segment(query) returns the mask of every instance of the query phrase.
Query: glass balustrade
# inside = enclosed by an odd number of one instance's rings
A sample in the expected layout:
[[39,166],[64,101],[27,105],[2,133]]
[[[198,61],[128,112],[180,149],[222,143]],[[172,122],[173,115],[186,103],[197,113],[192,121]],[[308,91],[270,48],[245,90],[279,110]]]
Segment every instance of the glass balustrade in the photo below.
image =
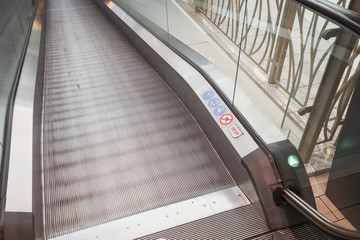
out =
[[[360,230],[360,221],[358,217],[360,210],[360,161],[356,160],[360,151],[360,134],[357,125],[360,120],[360,114],[356,107],[360,100],[356,98],[360,93],[360,86],[356,86],[360,73],[360,44],[358,36],[290,0],[112,0],[162,40],[191,60],[206,72],[224,95],[243,115],[266,144],[277,141],[279,133],[275,133],[269,123],[277,127],[284,136],[290,140],[299,151],[309,176],[318,211],[331,221],[341,226],[355,230]],[[10,94],[13,89],[22,54],[34,12],[35,1],[16,0],[0,2],[0,140],[4,139],[4,129]],[[332,0],[334,3],[353,10],[359,9],[360,1]],[[247,98],[251,99],[251,105],[244,106],[244,102]],[[290,159],[293,167],[298,165],[294,159]]]
[[10,97],[13,90],[17,75],[18,70],[20,66],[22,54],[25,47],[27,34],[31,26],[35,8],[36,1],[22,0],[7,0],[3,1],[0,1],[0,151],[4,146],[4,138],[5,126],[7,110],[9,106]]
[[[339,159],[360,150],[358,141],[348,130],[341,134],[341,130],[360,71],[360,51],[359,38],[343,28],[291,1],[285,0],[258,0],[254,1],[238,0],[151,0],[144,1],[114,0],[122,7],[155,34],[188,57],[207,72],[208,63],[221,70],[225,77],[214,76],[212,72],[208,73],[223,93],[251,124],[255,122],[264,122],[267,117],[299,150],[309,175],[318,210],[330,220],[342,226],[352,229],[360,229],[359,221],[352,220],[348,213],[352,208],[338,200],[339,196],[333,196],[336,188],[328,179],[335,181],[345,176],[333,170],[332,165],[338,165]],[[277,140],[270,137],[277,135],[268,132],[271,128],[266,125],[253,127],[267,144]],[[263,114],[259,115],[252,109],[243,109],[245,93]],[[357,5],[354,1],[334,0],[333,2],[345,8]],[[360,166],[355,164],[351,170],[341,170],[355,176],[360,170]],[[349,145],[349,135],[355,142],[349,150],[339,150],[339,146]],[[189,57],[188,49],[202,57]],[[350,204],[360,205],[353,200]]]

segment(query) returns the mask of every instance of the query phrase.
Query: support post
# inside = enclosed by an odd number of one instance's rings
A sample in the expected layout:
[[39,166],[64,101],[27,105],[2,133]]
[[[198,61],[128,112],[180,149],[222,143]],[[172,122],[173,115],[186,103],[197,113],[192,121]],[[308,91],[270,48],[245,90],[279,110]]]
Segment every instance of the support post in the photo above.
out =
[[283,16],[280,25],[280,29],[272,61],[272,65],[268,82],[272,84],[280,80],[281,75],[287,52],[289,43],[291,40],[291,34],[294,23],[296,12],[298,5],[291,0],[287,0],[285,4]]
[[[349,57],[355,46],[356,40],[357,38],[347,30],[341,28],[335,41],[335,44],[330,56],[315,99],[312,110],[304,130],[302,138],[300,142],[298,150],[305,164],[308,163],[322,128],[335,94],[341,81],[342,76],[348,64]],[[356,0],[352,0],[349,5],[349,9],[356,12],[360,13],[360,1]]]
[[335,94],[341,81],[344,72],[348,64],[348,61],[356,41],[356,37],[345,29],[341,29],[335,41],[335,44],[330,56],[316,96],[314,102],[313,107],[306,125],[298,149],[304,163],[308,163],[322,128]]
[[204,11],[205,5],[205,1],[203,0],[195,0],[195,12],[199,13],[203,11]]

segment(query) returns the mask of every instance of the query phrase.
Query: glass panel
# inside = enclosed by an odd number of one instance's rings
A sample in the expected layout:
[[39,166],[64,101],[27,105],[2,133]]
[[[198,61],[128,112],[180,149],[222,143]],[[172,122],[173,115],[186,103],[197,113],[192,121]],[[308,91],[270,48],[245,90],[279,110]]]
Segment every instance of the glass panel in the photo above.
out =
[[[333,203],[335,211],[332,211],[336,218],[336,222],[340,225],[355,230],[360,230],[360,223],[359,219],[360,207],[360,163],[359,159],[360,155],[360,130],[359,126],[360,120],[360,84],[359,80],[353,94],[353,98],[348,106],[348,110],[339,135],[337,141],[335,153],[330,171],[318,175],[312,178],[316,180],[321,179],[324,180],[323,187],[326,183],[326,189],[324,194],[319,196],[319,198],[324,199],[326,204],[327,202],[330,207]],[[328,180],[327,184],[325,180]]]
[[[280,128],[284,110],[279,108],[276,101],[267,101],[272,93],[273,87],[267,83],[270,74],[272,59],[275,49],[281,14],[284,8],[285,1],[274,1],[274,5],[268,1],[239,1],[221,0],[217,1],[205,0],[198,0],[190,1],[182,0],[172,1],[168,0],[169,14],[169,34],[185,44],[222,70],[232,80],[228,81],[217,80],[218,76],[213,77],[216,83],[229,99],[234,102],[235,106],[242,110],[242,114],[248,117],[248,121],[259,123],[253,128],[264,129],[264,121],[259,121],[263,114],[256,109],[261,109]],[[258,132],[263,138],[271,140],[273,131],[269,128]],[[243,108],[244,95],[250,98],[254,103]],[[196,59],[192,60],[202,66],[201,61]],[[287,98],[283,96],[283,101],[286,105]],[[273,138],[278,139],[280,134],[276,134]],[[175,40],[171,44],[176,47]],[[239,96],[234,98],[234,92]],[[269,6],[272,11],[267,11]],[[237,64],[240,58],[241,64]]]
[[129,12],[128,1],[126,0],[114,0],[115,3],[123,9]]
[[136,14],[140,14],[140,15],[145,17],[150,21],[164,30],[167,31],[167,17],[166,0],[130,0],[126,2],[128,2],[128,6],[130,10],[130,13]]
[[118,4],[138,21],[150,30],[161,38],[168,40],[168,32],[167,9],[167,0],[115,0],[114,2],[118,3]]
[[[179,0],[177,1],[167,0],[169,18],[169,34],[174,38],[170,38],[170,44],[184,53],[194,62],[204,69],[209,66],[209,64],[224,72],[227,79],[221,79],[214,77],[215,82],[230,101],[233,99],[233,89],[235,82],[237,67],[236,61],[237,61],[239,52],[238,43],[233,42],[226,38],[220,38],[230,44],[226,45],[216,39],[223,35],[220,29],[213,25],[208,16],[218,19],[222,19],[226,22],[231,22],[237,25],[240,23],[238,19],[243,17],[242,11],[237,15],[228,14],[224,11],[220,12],[215,12],[220,3],[217,1],[193,1]],[[179,42],[180,42],[194,51],[184,51]],[[224,3],[222,8],[227,8],[229,3]]]
[[[265,109],[264,111],[298,149],[301,155],[311,182],[317,208],[325,217],[341,226],[354,230],[360,230],[360,225],[355,213],[360,211],[360,198],[358,194],[360,188],[358,184],[350,184],[354,182],[360,183],[360,167],[357,154],[360,150],[358,143],[358,134],[354,119],[360,120],[356,111],[345,118],[354,89],[360,72],[359,39],[347,31],[306,9],[290,1],[285,1],[279,23],[280,28],[276,33],[276,39],[274,43],[274,51],[267,78],[268,83],[261,86],[268,94],[261,102],[266,106],[266,101],[272,102],[273,106],[269,105],[267,110],[276,113],[272,117]],[[343,122],[347,128],[341,131]],[[338,4],[346,5],[344,1],[339,1]],[[353,104],[359,106],[359,101]],[[234,101],[237,105],[242,103]],[[246,64],[240,61],[240,65]]]
[[0,4],[0,75],[0,144],[2,148],[3,143],[5,119],[10,95],[14,84],[16,74],[19,67],[20,60],[25,44],[27,34],[31,26],[31,21],[34,13],[36,1],[22,0],[18,0],[14,1],[1,1]]
[[[360,74],[360,46],[358,38],[336,25],[289,0],[257,0],[251,1],[217,0],[167,0],[127,1],[115,0],[119,2],[124,2],[133,16],[196,63],[206,71],[209,64],[214,65],[227,76],[220,79],[213,75],[214,81],[238,109],[242,108],[244,95],[250,97],[255,107],[245,112],[241,112],[250,123],[263,126],[253,126],[267,143],[276,142],[276,136],[264,122],[268,119],[298,148],[307,169],[318,209],[324,216],[342,226],[359,230],[359,224],[347,212],[359,212],[360,200],[355,203],[356,197],[350,193],[360,193],[360,178],[351,178],[348,182],[357,181],[357,184],[347,184],[353,187],[342,194],[352,199],[348,205],[336,202],[343,200],[336,192],[338,179],[344,179],[348,176],[356,177],[360,170],[359,161],[353,162],[360,150],[358,144],[351,144],[360,141],[349,127],[341,133],[341,124],[353,126],[345,118],[351,97]],[[349,1],[341,0],[330,0],[345,7],[349,7]],[[261,113],[252,110],[259,107]],[[349,116],[356,119],[355,113]],[[341,164],[349,161],[351,164]]]

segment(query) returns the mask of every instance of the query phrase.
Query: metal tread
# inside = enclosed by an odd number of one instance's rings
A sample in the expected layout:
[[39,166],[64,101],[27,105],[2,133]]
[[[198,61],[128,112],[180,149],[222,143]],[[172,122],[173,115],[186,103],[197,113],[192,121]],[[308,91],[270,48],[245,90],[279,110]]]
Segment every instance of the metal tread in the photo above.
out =
[[172,228],[149,235],[137,239],[140,240],[157,240],[161,239],[165,240],[186,239],[202,239],[206,240],[213,239],[235,239],[272,240],[277,239],[300,240],[316,239],[319,240],[333,240],[333,238],[323,232],[315,226],[309,223],[272,232],[269,229],[255,204],[252,204],[228,211],[186,224]]
[[212,192],[234,186],[234,182],[206,137],[188,111],[158,75],[115,26],[97,7],[92,1],[80,0],[49,0],[47,12],[43,106],[42,142],[43,146],[45,211],[45,223],[46,235],[51,238],[81,229]]
[[199,220],[169,229],[140,238],[142,240],[151,240],[164,239],[168,240],[173,239],[247,239],[251,237],[261,235],[270,231],[264,220],[253,204],[245,206],[241,207]]
[[301,225],[276,231],[277,232],[273,232],[254,238],[251,239],[256,240],[274,240],[278,239],[299,240],[307,240],[311,239],[322,240],[335,240],[331,236],[327,235],[314,225],[309,223],[306,223]]

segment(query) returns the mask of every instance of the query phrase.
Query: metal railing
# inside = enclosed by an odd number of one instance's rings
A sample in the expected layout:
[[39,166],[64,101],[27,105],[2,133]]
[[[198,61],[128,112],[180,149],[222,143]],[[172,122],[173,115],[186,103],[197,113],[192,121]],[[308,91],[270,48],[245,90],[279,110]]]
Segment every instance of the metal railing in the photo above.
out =
[[[351,32],[359,37],[360,33],[360,15],[331,3],[325,0],[312,1],[306,0],[293,0],[296,2],[303,5],[320,15],[324,16],[325,18],[337,23],[345,29],[345,34],[337,33],[337,37],[336,41],[340,42],[347,39],[349,42],[354,41],[354,36],[351,34],[346,34],[346,32]],[[309,220],[324,231],[340,239],[360,239],[360,232],[351,230],[338,226],[327,219],[305,202],[305,201],[288,189],[282,190],[282,196],[284,200],[296,209]],[[345,76],[348,80],[343,82],[339,89],[335,93],[331,106],[333,108],[335,100],[345,105],[348,103],[351,93],[344,90],[345,88],[351,89],[355,88],[356,82],[359,78],[359,67],[357,67],[357,72],[351,77],[349,77],[349,69],[351,64],[348,64]],[[358,40],[349,58],[349,63],[353,63],[354,59],[359,55],[359,51]],[[350,1],[349,8],[359,12],[360,8],[360,4],[354,4],[354,1]],[[350,49],[341,49],[342,52],[348,52]],[[351,44],[345,44],[346,47],[351,48]],[[331,68],[331,61],[327,67]],[[327,119],[329,119],[329,114],[328,112]]]
[[[269,78],[269,82],[280,86],[296,103],[299,108],[297,113],[301,116],[310,113],[309,119],[319,125],[314,130],[308,131],[303,135],[303,141],[311,142],[311,146],[300,145],[300,150],[305,151],[305,160],[308,160],[315,144],[333,140],[343,119],[357,81],[360,76],[360,45],[358,37],[360,33],[360,16],[354,12],[360,12],[360,3],[356,4],[352,1],[338,1],[336,5],[325,0],[309,1],[311,0],[276,1],[276,10],[263,14],[264,8],[260,6],[264,1],[259,0],[248,6],[254,9],[243,9],[245,0],[241,1],[223,0],[216,1],[208,0],[201,1],[192,1],[192,4],[230,40],[241,49],[242,53],[246,54]],[[347,229],[334,224],[289,189],[284,189],[281,194],[284,200],[322,230],[337,238],[344,239],[360,239],[360,232]],[[244,13],[246,18],[243,40],[248,43],[240,46],[239,34],[241,31],[239,23]],[[283,17],[276,17],[276,25],[280,25],[280,29],[271,31],[276,28],[271,26],[273,22],[273,13],[277,13]],[[311,15],[311,20],[306,18],[307,7],[318,15]],[[290,35],[295,33],[299,33],[299,41],[294,43]],[[262,55],[258,60],[254,56],[263,47]],[[267,25],[263,29],[258,23],[263,20]],[[296,62],[296,53],[303,56]],[[250,35],[253,27],[253,39],[248,39]],[[309,43],[305,44],[306,37],[310,37]],[[304,126],[306,131],[313,126]],[[299,98],[301,90],[304,98]],[[324,136],[319,138],[320,130]],[[295,62],[298,66],[296,74]],[[339,60],[339,53],[343,58]],[[264,30],[264,34],[258,34]],[[341,28],[334,24],[338,24]]]
[[[260,71],[268,79],[268,83],[272,84],[287,96],[282,99],[274,99],[284,110],[284,118],[290,118],[297,125],[301,132],[305,130],[307,122],[315,103],[315,97],[321,89],[319,87],[327,64],[335,45],[335,38],[339,32],[339,28],[336,24],[341,26],[345,23],[356,23],[357,19],[345,7],[352,9],[353,1],[343,0],[335,0],[337,5],[342,6],[339,11],[331,21],[318,15],[291,1],[283,0],[263,0],[249,1],[247,5],[244,0],[194,0],[190,2],[196,10],[201,13],[236,46],[241,47],[242,53],[246,55],[257,67],[256,71]],[[324,111],[324,119],[319,126],[317,136],[303,134],[299,136],[300,142],[308,141],[310,137],[314,138],[313,146],[301,151],[304,161],[308,162],[315,145],[331,141],[335,143],[353,90],[355,81],[360,73],[360,42],[357,41],[352,51],[337,89],[331,103]],[[241,40],[242,24],[242,19],[245,14],[244,32]],[[335,19],[345,15],[344,23],[340,23]],[[326,1],[322,5],[330,8],[333,4]],[[286,109],[287,101],[291,101],[290,108]],[[314,8],[319,8],[318,3],[312,3]],[[308,43],[304,44],[307,37],[309,39]],[[263,85],[259,82],[259,86]]]
[[[276,34],[280,20],[281,13],[285,0],[277,0],[276,5],[269,11],[265,11],[263,7],[264,1],[262,0],[251,1],[246,8],[245,0],[240,1],[224,0],[215,1],[209,0],[193,1],[194,6],[198,7],[199,11],[203,13],[225,36],[235,44],[238,45],[243,41],[242,48],[243,53],[247,55],[264,73],[269,73],[270,69],[271,61],[275,46]],[[245,12],[245,27],[242,40],[241,38],[242,18]],[[270,10],[270,6],[268,5],[268,10]],[[269,4],[268,1],[264,4]]]

